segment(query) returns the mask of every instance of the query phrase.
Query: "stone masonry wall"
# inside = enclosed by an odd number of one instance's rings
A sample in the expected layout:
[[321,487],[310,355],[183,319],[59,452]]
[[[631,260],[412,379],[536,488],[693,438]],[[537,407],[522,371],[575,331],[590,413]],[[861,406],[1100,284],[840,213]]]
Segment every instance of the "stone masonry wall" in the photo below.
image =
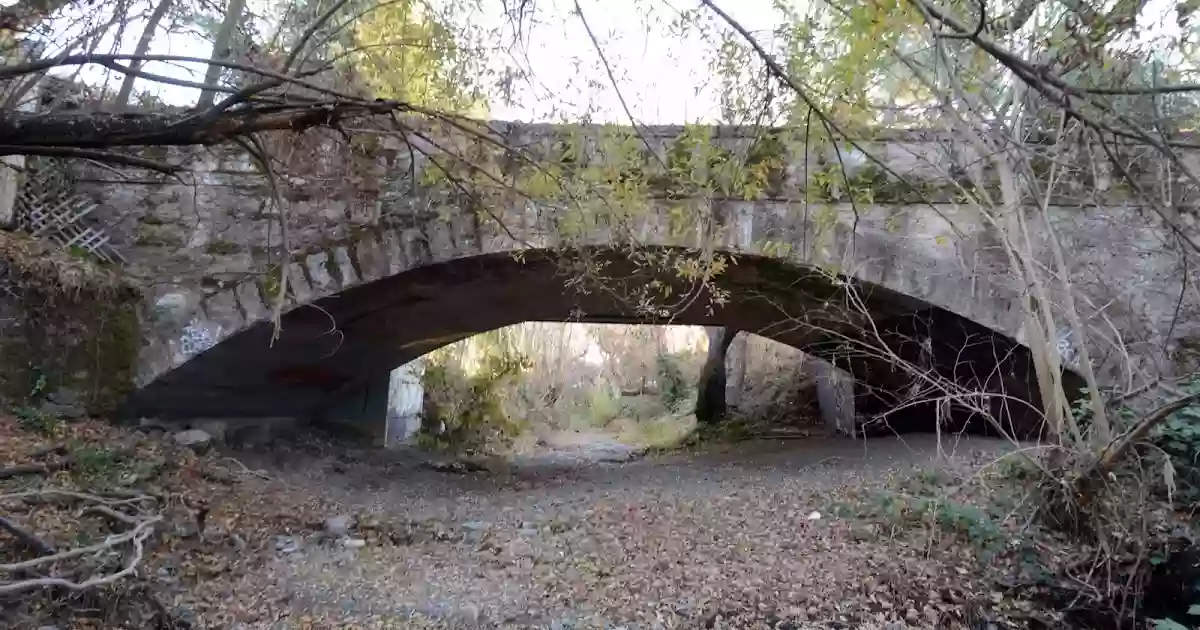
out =
[[[955,188],[963,170],[980,163],[976,156],[939,138],[910,134],[866,144],[894,171],[914,179],[931,203],[920,202],[853,149],[838,156],[831,147],[805,147],[788,138],[775,145],[784,160],[771,174],[769,189],[755,199],[654,200],[655,211],[635,219],[646,244],[697,246],[705,229],[729,252],[771,255],[840,272],[929,302],[1024,341],[1023,321],[1017,298],[1025,288],[1015,285],[1000,241],[974,208],[956,202]],[[130,262],[126,271],[149,289],[138,380],[144,384],[266,316],[278,284],[279,229],[272,189],[248,156],[228,148],[168,152],[172,161],[186,160],[195,180],[184,184],[156,175],[118,182],[100,172],[88,173],[85,189],[101,203],[100,219]],[[341,143],[315,134],[295,139],[278,154],[286,164],[278,191],[287,213],[291,250],[288,263],[295,290],[291,307],[415,267],[478,254],[554,246],[561,241],[556,210],[509,195],[505,204],[469,209],[424,179],[429,159],[410,155],[404,138],[383,134]],[[1046,214],[1026,209],[1031,234],[1045,237],[1053,226],[1068,253],[1078,310],[1090,330],[1089,347],[1107,382],[1136,385],[1164,367],[1163,353],[1182,362],[1196,334],[1197,300],[1184,278],[1166,232],[1145,209],[1131,205],[1117,187],[1107,186],[1104,210],[1093,207],[1095,187],[1066,186]],[[594,161],[607,129],[495,124],[494,137],[542,154],[571,136]],[[714,142],[731,156],[751,156],[762,143],[738,129],[716,129]],[[647,141],[665,156],[679,143],[682,127],[643,129]],[[875,187],[874,203],[851,202],[833,165],[844,164],[853,183]],[[483,155],[489,143],[449,134],[460,155]],[[681,204],[697,224],[681,231],[670,226],[670,211]],[[596,226],[574,242],[612,243],[614,234]],[[1078,342],[1063,331],[1059,340],[1069,358],[1078,356]],[[1126,353],[1145,374],[1122,372]],[[1051,254],[1043,237],[1037,257],[1049,265]]]

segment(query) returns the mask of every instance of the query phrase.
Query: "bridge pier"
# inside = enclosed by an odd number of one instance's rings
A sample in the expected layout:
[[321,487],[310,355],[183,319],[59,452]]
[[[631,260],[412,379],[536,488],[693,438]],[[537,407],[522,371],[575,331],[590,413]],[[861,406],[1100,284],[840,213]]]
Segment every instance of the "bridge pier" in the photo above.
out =
[[819,413],[823,424],[830,433],[840,435],[855,435],[856,430],[855,397],[855,384],[853,376],[825,361],[816,357],[810,357],[815,371]]
[[386,439],[389,410],[389,393],[391,389],[391,373],[384,371],[372,375],[365,380],[357,381],[346,386],[318,415],[316,420],[320,424],[347,430],[375,443],[381,443]]

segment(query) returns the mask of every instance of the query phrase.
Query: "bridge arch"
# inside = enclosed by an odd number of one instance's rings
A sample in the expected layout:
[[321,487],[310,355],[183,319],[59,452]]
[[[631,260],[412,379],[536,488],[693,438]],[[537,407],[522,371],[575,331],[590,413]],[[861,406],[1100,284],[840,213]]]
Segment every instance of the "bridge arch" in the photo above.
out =
[[[567,321],[731,326],[781,341],[848,369],[871,396],[863,410],[881,410],[903,397],[912,380],[877,358],[845,356],[846,342],[861,339],[864,329],[887,350],[914,361],[931,361],[942,375],[986,391],[1005,392],[1019,403],[1006,405],[997,397],[996,413],[1026,429],[1036,424],[1037,397],[1027,350],[1020,346],[1019,310],[1014,292],[962,268],[961,255],[929,254],[931,247],[884,247],[897,240],[855,231],[855,238],[833,239],[843,246],[768,256],[762,239],[744,238],[720,249],[736,261],[713,283],[730,298],[715,306],[707,296],[671,313],[669,321],[648,317],[618,297],[654,280],[672,281],[632,262],[625,251],[602,243],[565,252],[554,248],[519,249],[479,233],[436,221],[421,228],[372,232],[350,244],[312,253],[291,263],[294,295],[283,318],[282,337],[272,344],[267,282],[245,282],[210,295],[184,329],[158,329],[144,347],[140,388],[123,407],[124,414],[163,417],[314,417],[356,395],[373,380],[419,355],[474,334],[524,321]],[[568,286],[572,275],[563,266],[582,256],[604,264],[615,290],[577,291]],[[679,244],[646,246],[648,251],[679,252]]]

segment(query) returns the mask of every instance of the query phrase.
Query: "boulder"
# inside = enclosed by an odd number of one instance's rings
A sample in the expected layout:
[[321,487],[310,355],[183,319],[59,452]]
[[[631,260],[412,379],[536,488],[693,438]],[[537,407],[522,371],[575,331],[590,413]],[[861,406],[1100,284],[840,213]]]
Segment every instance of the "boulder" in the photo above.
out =
[[172,439],[179,445],[189,447],[198,452],[202,452],[208,449],[212,445],[213,437],[208,433],[200,429],[190,429],[176,433]]
[[338,515],[340,516],[331,517],[325,520],[323,527],[324,532],[330,537],[339,538],[347,536],[350,532],[353,526],[353,520],[351,516],[347,515]]
[[40,408],[43,413],[58,419],[73,420],[82,418],[87,415],[87,409],[74,392],[64,389],[60,389],[47,396],[45,401],[41,404]]

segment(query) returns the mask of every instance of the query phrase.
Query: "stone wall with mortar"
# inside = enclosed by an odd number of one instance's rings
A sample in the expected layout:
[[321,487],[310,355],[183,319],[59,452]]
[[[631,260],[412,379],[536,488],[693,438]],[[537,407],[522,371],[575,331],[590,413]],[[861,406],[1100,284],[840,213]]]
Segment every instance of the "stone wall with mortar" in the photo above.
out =
[[[793,137],[780,144],[785,160],[771,175],[769,189],[755,199],[652,200],[653,210],[633,219],[643,244],[695,246],[710,237],[726,252],[767,255],[863,280],[945,309],[1024,342],[1025,336],[1019,298],[1025,288],[1013,281],[1000,239],[975,208],[955,201],[963,171],[987,163],[960,146],[918,132],[864,144],[892,170],[914,180],[929,204],[881,175],[881,170],[855,150],[801,145]],[[168,159],[185,162],[192,172],[184,183],[157,175],[122,180],[93,171],[85,187],[101,204],[100,219],[130,262],[127,272],[147,288],[147,311],[137,381],[144,385],[242,330],[268,318],[277,284],[280,236],[273,189],[248,156],[235,149],[169,150]],[[285,165],[276,191],[287,213],[290,250],[286,260],[293,286],[287,309],[425,265],[480,255],[561,244],[556,210],[512,196],[484,209],[463,207],[445,193],[447,186],[422,184],[430,160],[408,151],[409,141],[437,155],[427,139],[380,134],[345,143],[314,135],[295,139],[278,154]],[[1163,367],[1163,353],[1175,358],[1196,334],[1197,303],[1168,233],[1145,209],[1132,205],[1115,185],[1064,186],[1046,213],[1025,208],[1030,233],[1039,241],[1038,259],[1049,265],[1048,235],[1053,227],[1068,253],[1077,308],[1089,331],[1088,346],[1107,383],[1138,385]],[[596,161],[607,128],[529,126],[494,123],[489,141],[450,135],[459,155],[481,154],[495,141],[541,153],[570,136]],[[713,129],[713,141],[733,157],[752,155],[757,141],[746,129]],[[665,155],[686,130],[676,127],[643,128],[641,140]],[[874,203],[851,203],[834,165],[843,165],[852,185],[874,186]],[[613,243],[611,230],[594,227],[571,243]],[[681,230],[671,222],[670,210],[683,204],[694,224]],[[1078,357],[1078,342],[1063,330],[1059,340],[1068,355]],[[1061,322],[1063,289],[1050,286]],[[1104,209],[1094,207],[1096,189],[1105,190]],[[1145,370],[1138,375],[1124,369],[1130,364]]]

